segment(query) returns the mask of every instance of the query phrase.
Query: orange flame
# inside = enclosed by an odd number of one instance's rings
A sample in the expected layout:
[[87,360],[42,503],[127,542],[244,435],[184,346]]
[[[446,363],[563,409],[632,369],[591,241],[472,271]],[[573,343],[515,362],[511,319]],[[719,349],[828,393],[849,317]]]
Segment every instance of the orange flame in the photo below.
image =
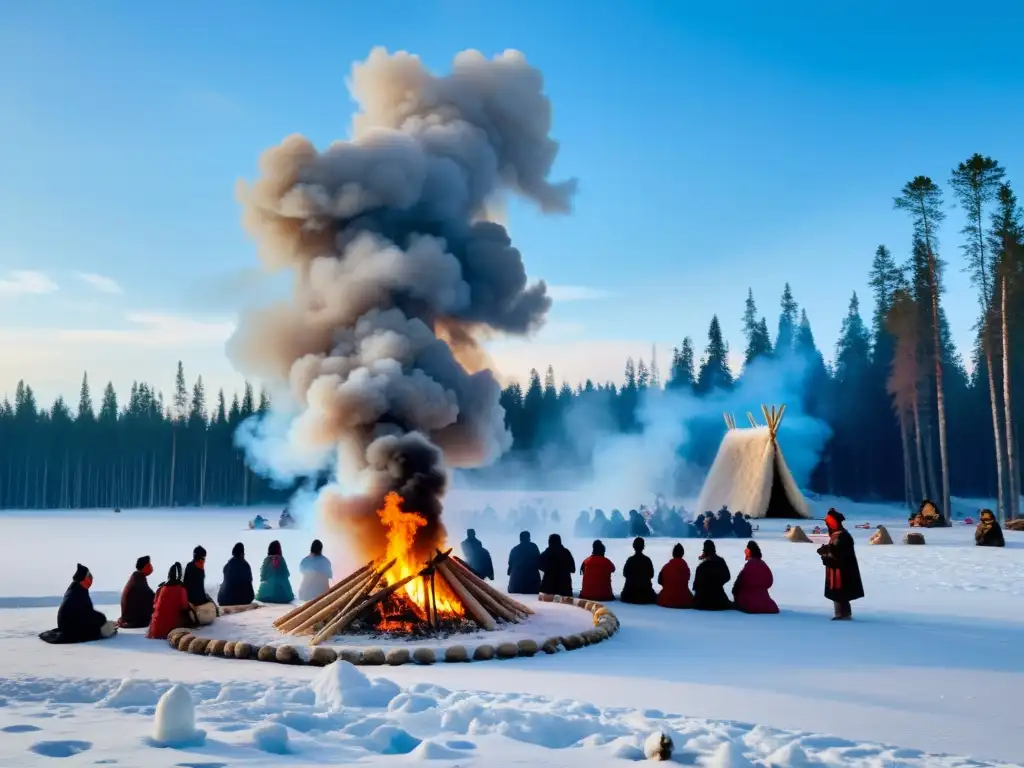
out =
[[[384,507],[377,513],[387,531],[387,546],[383,562],[395,561],[383,579],[390,585],[410,575],[417,574],[427,565],[414,555],[414,544],[417,531],[426,524],[426,520],[417,514],[402,509],[403,499],[393,491],[385,496]],[[436,575],[434,580],[435,600],[438,618],[449,618],[465,616],[465,612],[459,599],[450,589],[442,577]],[[428,620],[428,602],[430,598],[426,582],[424,578],[414,578],[400,590],[423,621]]]

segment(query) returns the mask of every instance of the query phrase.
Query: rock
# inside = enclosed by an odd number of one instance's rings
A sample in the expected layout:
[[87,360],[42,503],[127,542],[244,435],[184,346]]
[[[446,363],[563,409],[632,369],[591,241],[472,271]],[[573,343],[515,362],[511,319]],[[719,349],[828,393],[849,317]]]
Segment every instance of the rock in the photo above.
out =
[[248,643],[242,642],[236,642],[234,648],[234,655],[236,659],[241,659],[243,660],[251,658],[253,652],[252,647]]
[[584,609],[591,610],[590,605],[590,601],[581,598],[575,600],[574,603],[576,606]]
[[869,545],[891,545],[894,543],[887,529],[883,525],[879,525],[876,530],[869,539]]
[[414,662],[423,665],[430,665],[436,663],[436,654],[431,648],[422,647],[414,649],[412,656]]
[[392,648],[387,651],[385,655],[385,660],[388,665],[393,666],[403,665],[409,663],[411,659],[411,655],[408,649],[404,648]]
[[338,659],[338,655],[332,648],[314,647],[310,655],[309,664],[313,666],[324,667],[333,663]]
[[445,662],[452,663],[465,662],[469,660],[468,652],[464,646],[458,645],[445,648],[444,659]]
[[543,593],[540,593],[538,596],[539,601],[545,602],[549,602],[549,603],[554,601],[554,597],[555,596]]
[[495,650],[497,657],[503,659],[508,659],[518,657],[518,648],[516,643],[506,642],[498,645]]
[[1015,520],[1009,521],[1005,523],[1005,529],[1019,532],[1024,530],[1024,518]]
[[226,641],[222,651],[223,656],[227,658],[234,658],[234,650],[236,643],[235,641]]
[[374,647],[362,650],[361,660],[362,664],[366,665],[377,666],[382,665],[386,663],[386,657],[384,651],[379,648]]
[[593,620],[595,624],[604,616],[613,615],[609,609],[603,606],[598,608],[593,611]]
[[585,629],[585,631],[578,633],[577,636],[580,640],[582,646],[587,646],[591,644],[589,638],[589,631]]
[[918,532],[908,532],[904,534],[903,543],[909,545],[925,545],[926,542],[923,534]]
[[559,600],[562,604],[566,604],[571,605],[575,603],[575,599],[571,596],[560,596]]
[[581,648],[583,644],[583,639],[578,635],[575,634],[566,636],[561,639],[561,643],[564,648],[569,651]]
[[474,661],[485,661],[493,659],[495,655],[495,650],[493,646],[488,644],[484,644],[477,647],[474,652],[472,657]]
[[208,638],[194,637],[188,645],[188,652],[192,654],[199,655],[205,653],[207,646],[210,642]]
[[176,648],[180,651],[187,651],[191,642],[195,636],[190,633],[185,633],[179,637]]
[[302,661],[297,651],[293,646],[287,645],[283,645],[277,648],[275,656],[278,663],[287,664],[300,664]]
[[359,665],[363,664],[363,652],[361,649],[353,648],[345,648],[340,651],[338,657],[347,662],[355,665]]
[[531,639],[523,639],[517,642],[518,655],[526,657],[533,657],[539,650],[537,642]]
[[592,631],[598,642],[608,639],[610,635],[608,633],[602,626]]
[[264,662],[276,662],[277,648],[272,645],[263,645],[257,652],[257,660]]
[[800,526],[796,525],[784,534],[784,538],[792,543],[812,543],[810,539]]
[[222,656],[226,642],[226,641],[218,639],[213,639],[207,644],[206,651],[207,655],[214,656]]
[[177,648],[180,639],[183,635],[191,633],[188,628],[177,628],[170,631],[167,637],[169,643],[172,647]]
[[581,634],[588,645],[598,644],[603,638],[599,636],[595,630],[586,630]]
[[541,648],[545,654],[552,655],[557,653],[559,649],[559,645],[557,639],[552,638],[546,641],[542,644]]

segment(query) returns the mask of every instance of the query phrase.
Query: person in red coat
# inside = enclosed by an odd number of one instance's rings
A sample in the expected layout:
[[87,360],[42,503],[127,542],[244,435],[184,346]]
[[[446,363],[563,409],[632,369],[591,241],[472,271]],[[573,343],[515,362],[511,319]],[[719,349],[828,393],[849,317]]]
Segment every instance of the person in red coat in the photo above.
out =
[[732,590],[736,609],[749,614],[779,614],[779,607],[769,595],[769,590],[773,584],[773,574],[762,558],[762,554],[758,544],[749,540],[744,553],[746,562],[734,582]]
[[662,607],[683,609],[692,607],[693,597],[689,587],[690,569],[684,558],[684,547],[677,543],[672,549],[672,559],[665,564],[658,575],[658,582],[661,588],[657,598],[657,604]]
[[195,620],[190,607],[187,591],[182,581],[182,565],[176,561],[169,571],[167,581],[159,586],[156,593],[152,618],[146,637],[152,639],[165,639],[174,628],[195,626]]
[[580,593],[580,598],[588,600],[601,601],[615,600],[611,584],[611,577],[615,570],[615,566],[605,555],[606,549],[604,544],[599,540],[593,541],[592,555],[586,558],[579,569],[582,576],[582,587]]

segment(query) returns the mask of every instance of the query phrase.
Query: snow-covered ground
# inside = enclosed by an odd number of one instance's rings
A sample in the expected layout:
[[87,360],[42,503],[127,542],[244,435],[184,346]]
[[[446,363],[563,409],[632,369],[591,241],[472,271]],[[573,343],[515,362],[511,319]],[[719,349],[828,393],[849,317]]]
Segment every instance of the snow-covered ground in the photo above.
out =
[[[926,547],[901,546],[905,514],[901,509],[823,499],[811,503],[817,514],[835,503],[855,522],[886,523],[897,545],[867,547],[868,531],[854,530],[868,598],[854,604],[855,622],[830,623],[831,607],[822,597],[823,575],[814,547],[782,541],[782,523],[763,521],[756,536],[774,573],[780,616],[708,614],[615,604],[622,631],[605,643],[558,655],[453,665],[356,668],[340,663],[324,670],[199,657],[172,651],[165,642],[145,641],[142,631],[123,631],[111,640],[79,646],[46,646],[35,635],[55,623],[55,609],[78,561],[93,569],[96,606],[115,619],[120,590],[138,556],[149,553],[155,565],[154,586],[174,560],[186,562],[197,543],[209,550],[208,589],[214,595],[221,565],[236,541],[242,541],[256,570],[269,541],[278,537],[294,573],[313,531],[248,531],[245,523],[255,511],[209,510],[37,513],[0,512],[5,551],[0,567],[0,765],[105,764],[128,766],[265,766],[343,762],[383,765],[424,759],[454,765],[594,766],[642,759],[644,739],[660,728],[673,738],[677,763],[703,765],[967,766],[1020,764],[1024,745],[1016,703],[1024,684],[1024,615],[1024,534],[1008,532],[1006,550],[976,549],[970,525],[926,532]],[[165,749],[153,720],[158,701],[176,682],[186,686],[195,704],[196,739]],[[511,495],[456,492],[452,509],[513,506]],[[480,534],[500,573],[517,536],[507,531]],[[338,576],[359,565],[340,542],[321,534]],[[718,547],[735,574],[741,565],[743,541],[722,540]],[[651,539],[646,550],[659,568],[674,542]],[[559,499],[566,535],[580,502]],[[614,541],[608,551],[621,570],[630,542]],[[566,538],[580,563],[591,542]],[[567,620],[587,620],[587,613],[564,605]],[[692,567],[700,542],[683,540]],[[962,500],[957,511],[976,510],[977,502]],[[549,530],[536,529],[532,537],[542,544]],[[261,620],[261,610],[245,614],[244,622]]]

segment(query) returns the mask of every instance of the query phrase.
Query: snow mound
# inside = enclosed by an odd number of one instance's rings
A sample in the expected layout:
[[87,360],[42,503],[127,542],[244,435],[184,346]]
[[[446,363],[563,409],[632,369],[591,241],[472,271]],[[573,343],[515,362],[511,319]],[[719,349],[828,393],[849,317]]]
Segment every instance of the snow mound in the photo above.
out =
[[415,737],[402,728],[394,725],[381,725],[362,740],[362,744],[367,750],[383,755],[403,755],[411,753],[421,744],[421,740]]
[[643,748],[644,755],[648,760],[659,761],[667,761],[671,759],[674,746],[673,742],[670,736],[663,731],[653,731],[645,740]]
[[289,754],[289,740],[287,728],[279,723],[266,723],[253,730],[253,745],[259,750],[267,753],[281,755]]
[[147,707],[156,705],[160,699],[160,694],[156,687],[149,681],[124,678],[116,689],[95,705],[99,707],[117,708],[138,707]]
[[425,740],[410,753],[410,757],[420,760],[452,760],[465,757],[464,753],[460,753],[434,741]]
[[400,688],[393,681],[383,678],[371,680],[350,662],[339,660],[320,670],[311,687],[315,697],[316,704],[330,711],[337,711],[345,707],[384,708],[400,693]]
[[708,768],[752,768],[752,763],[745,758],[733,742],[727,741],[721,743],[712,755],[707,764]]
[[177,683],[167,691],[158,701],[155,713],[153,742],[155,746],[175,748],[182,748],[202,745],[205,741],[205,731],[195,728],[195,704],[187,688]]
[[389,712],[401,712],[414,714],[438,707],[438,701],[434,697],[422,694],[408,693],[402,693],[397,696],[388,704],[387,708]]

